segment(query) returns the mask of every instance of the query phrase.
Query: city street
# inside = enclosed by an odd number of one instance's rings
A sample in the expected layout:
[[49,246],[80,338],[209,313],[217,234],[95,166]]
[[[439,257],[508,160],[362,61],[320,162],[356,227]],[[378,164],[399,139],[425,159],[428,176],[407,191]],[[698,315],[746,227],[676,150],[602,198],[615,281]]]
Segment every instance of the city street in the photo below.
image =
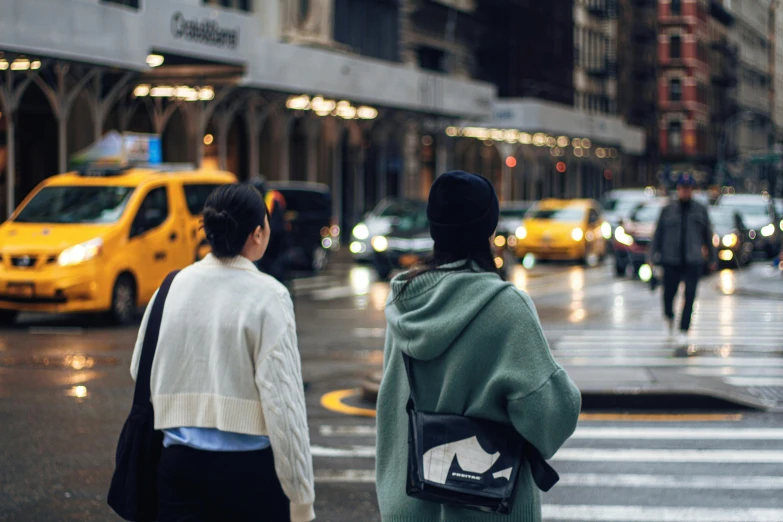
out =
[[[553,461],[562,482],[543,498],[545,520],[648,521],[783,521],[783,415],[728,405],[718,406],[664,396],[653,399],[643,394],[615,409],[588,397],[579,429]],[[136,328],[105,328],[94,318],[30,317],[13,329],[0,332],[0,463],[0,521],[98,521],[115,520],[104,500],[113,464],[113,450],[131,400],[132,386],[128,368]],[[763,276],[767,268],[757,264],[739,275],[727,271],[702,281],[690,347],[682,354],[666,344],[659,318],[659,295],[638,281],[615,279],[608,265],[590,269],[568,265],[541,265],[528,272],[516,267],[510,278],[535,299],[554,354],[583,387],[611,389],[624,390],[633,382],[670,371],[753,394],[779,401],[783,386],[783,301],[766,296],[725,295],[739,293],[738,281]],[[317,485],[316,511],[321,521],[379,521],[374,491],[373,461],[375,436],[372,403],[362,400],[357,390],[368,374],[381,368],[384,331],[383,309],[389,284],[376,281],[371,267],[335,264],[323,275],[294,281],[295,296]]]

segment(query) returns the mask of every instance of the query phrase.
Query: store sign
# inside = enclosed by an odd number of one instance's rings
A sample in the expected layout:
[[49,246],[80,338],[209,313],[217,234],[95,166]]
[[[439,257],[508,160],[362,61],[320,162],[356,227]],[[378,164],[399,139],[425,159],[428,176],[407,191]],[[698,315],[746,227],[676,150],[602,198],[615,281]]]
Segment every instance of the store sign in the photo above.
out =
[[207,45],[219,48],[235,49],[239,46],[240,28],[231,28],[221,27],[218,22],[212,19],[189,19],[184,16],[182,12],[175,12],[171,19],[170,26],[172,35],[177,39],[182,39]]

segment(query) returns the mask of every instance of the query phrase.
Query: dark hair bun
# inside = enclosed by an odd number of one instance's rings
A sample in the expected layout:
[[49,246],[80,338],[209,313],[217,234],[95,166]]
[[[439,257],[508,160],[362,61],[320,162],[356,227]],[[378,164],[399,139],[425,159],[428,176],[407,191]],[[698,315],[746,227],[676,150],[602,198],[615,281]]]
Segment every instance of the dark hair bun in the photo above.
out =
[[218,188],[208,197],[203,214],[204,229],[209,243],[215,256],[219,258],[228,258],[240,255],[247,241],[249,235],[259,226],[264,227],[266,211],[265,203],[260,193],[253,188],[246,185],[225,185]]

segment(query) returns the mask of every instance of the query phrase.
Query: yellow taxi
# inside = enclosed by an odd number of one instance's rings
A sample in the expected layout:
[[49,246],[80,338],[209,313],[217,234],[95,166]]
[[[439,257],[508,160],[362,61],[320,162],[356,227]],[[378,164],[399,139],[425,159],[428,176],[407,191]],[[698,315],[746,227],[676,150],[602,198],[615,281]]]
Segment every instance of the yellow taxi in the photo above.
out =
[[545,199],[535,204],[526,214],[521,224],[515,232],[516,241],[515,252],[517,257],[523,259],[530,254],[541,259],[582,261],[587,264],[594,264],[607,253],[607,240],[611,235],[611,226],[603,220],[601,207],[596,201],[588,199],[567,200],[553,199]]
[[107,312],[115,322],[126,323],[132,321],[139,306],[145,305],[170,271],[183,268],[208,253],[200,217],[207,196],[218,186],[237,182],[234,174],[218,171],[187,171],[180,167],[161,166],[149,168],[98,168],[63,174],[47,179],[34,190],[0,228],[0,323],[10,324],[20,312],[68,313],[73,312]]

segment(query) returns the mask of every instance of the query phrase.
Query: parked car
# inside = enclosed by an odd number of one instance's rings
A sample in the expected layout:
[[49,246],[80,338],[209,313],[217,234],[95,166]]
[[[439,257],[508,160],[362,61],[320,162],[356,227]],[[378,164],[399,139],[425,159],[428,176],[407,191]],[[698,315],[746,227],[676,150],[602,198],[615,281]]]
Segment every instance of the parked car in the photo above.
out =
[[710,218],[714,231],[713,244],[718,251],[719,264],[723,267],[739,267],[746,266],[752,262],[754,245],[749,235],[749,230],[745,225],[741,216],[738,212],[723,208],[711,207],[710,212]]
[[48,178],[27,197],[0,230],[0,322],[8,324],[21,312],[69,313],[74,312],[106,312],[117,323],[128,323],[134,319],[137,309],[149,301],[168,273],[183,268],[210,252],[201,225],[201,216],[207,196],[218,186],[236,182],[235,176],[227,172],[187,170],[180,166],[171,171],[164,164],[153,168],[129,168],[93,167]]
[[392,198],[387,198],[382,201],[353,228],[350,240],[349,249],[355,261],[371,261],[373,257],[373,250],[370,242],[373,237],[387,235],[395,225],[399,224],[401,217],[426,209],[426,202]]
[[545,199],[534,205],[527,213],[522,223],[515,233],[517,240],[515,252],[519,260],[530,254],[542,259],[582,261],[587,264],[595,264],[607,253],[607,241],[610,236],[610,226],[603,218],[600,205],[595,200],[583,199],[571,200]]
[[615,253],[615,271],[617,276],[626,276],[631,268],[633,274],[637,273],[643,264],[647,262],[650,247],[661,211],[669,202],[667,198],[655,198],[636,205],[636,206],[614,231],[612,239],[612,246]]
[[290,237],[289,267],[294,270],[302,270],[320,272],[326,268],[331,251],[339,247],[339,227],[332,217],[331,193],[327,185],[308,182],[275,182],[268,184],[268,189],[280,192],[285,199],[286,207],[286,217],[291,226]]
[[781,248],[781,237],[780,218],[777,213],[771,198],[760,195],[742,194],[744,195],[722,195],[717,202],[717,206],[726,209],[738,212],[742,217],[744,223],[749,229],[749,235],[754,244],[754,250],[765,253],[770,259],[775,257]]

